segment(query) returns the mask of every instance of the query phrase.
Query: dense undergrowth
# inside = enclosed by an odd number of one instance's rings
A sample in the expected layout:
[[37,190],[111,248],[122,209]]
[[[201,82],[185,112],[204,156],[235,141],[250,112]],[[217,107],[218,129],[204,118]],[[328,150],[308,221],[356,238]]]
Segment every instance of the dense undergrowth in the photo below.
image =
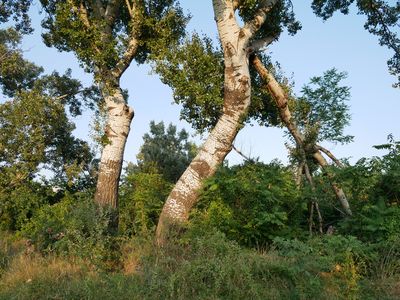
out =
[[[336,200],[324,175],[315,173],[316,190],[312,191],[305,186],[300,189],[295,185],[290,168],[275,162],[268,165],[252,161],[239,166],[220,168],[216,175],[204,183],[199,202],[193,212],[185,230],[170,239],[164,247],[158,249],[154,242],[154,233],[159,213],[172,185],[154,166],[128,169],[121,187],[118,231],[113,226],[115,212],[100,208],[93,203],[90,186],[82,190],[53,190],[51,186],[31,181],[21,183],[18,189],[1,191],[0,240],[0,299],[400,299],[400,162],[397,148],[384,157],[358,161],[357,165],[331,170],[349,197],[354,214],[351,218],[345,218],[337,208]],[[323,234],[318,233],[317,218],[313,218],[310,232],[308,202],[317,198],[323,218]]]
[[119,270],[107,271],[89,259],[66,255],[28,253],[22,242],[2,233],[1,252],[2,256],[1,269],[0,299],[397,299],[400,295],[399,272],[398,263],[392,255],[399,255],[400,240],[397,240],[378,249],[367,245],[353,238],[334,236],[319,238],[312,238],[305,242],[279,239],[268,249],[258,250],[241,248],[236,242],[227,240],[223,234],[217,231],[205,233],[201,236],[195,236],[189,231],[182,239],[172,241],[162,249],[157,249],[150,240],[138,239],[127,240],[120,244],[121,255],[118,259]]

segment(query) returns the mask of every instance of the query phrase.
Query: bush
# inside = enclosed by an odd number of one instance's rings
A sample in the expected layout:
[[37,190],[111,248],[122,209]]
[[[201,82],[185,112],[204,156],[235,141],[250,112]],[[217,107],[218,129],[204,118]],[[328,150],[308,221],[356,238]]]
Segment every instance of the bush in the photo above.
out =
[[24,226],[21,233],[24,237],[28,238],[38,251],[44,254],[48,254],[53,253],[61,255],[68,255],[78,257],[85,258],[101,267],[108,268],[112,268],[118,257],[118,239],[112,226],[115,215],[113,211],[104,209],[98,206],[84,195],[68,195],[61,201],[53,205],[47,205],[40,209],[34,216],[29,223]]
[[225,233],[228,238],[237,241],[241,244],[249,246],[262,246],[269,242],[276,236],[280,235],[293,236],[299,234],[302,230],[298,223],[302,222],[305,205],[300,201],[299,194],[292,177],[292,173],[287,169],[276,163],[266,165],[259,163],[248,163],[243,165],[230,168],[225,167],[219,170],[215,176],[206,182],[200,196],[199,202],[193,214],[192,219],[194,223],[200,223],[200,226],[213,227]]
[[120,233],[127,236],[140,235],[148,236],[153,234],[157,225],[159,214],[160,214],[165,201],[171,189],[171,184],[166,181],[161,174],[153,173],[135,173],[129,174],[124,178],[124,183],[121,189],[120,205],[119,209],[120,217],[120,223],[119,225]]
[[320,299],[321,295],[327,297],[327,293],[324,289],[323,280],[318,275],[319,269],[312,270],[307,265],[299,267],[293,263],[291,259],[281,256],[275,251],[260,253],[253,250],[243,249],[235,242],[227,240],[224,234],[214,230],[205,232],[201,236],[195,235],[189,230],[187,240],[173,241],[154,255],[150,256],[144,261],[142,270],[143,280],[147,287],[143,298],[150,299]]
[[52,202],[57,195],[49,190],[48,188],[38,183],[31,181],[29,181],[19,185],[17,187],[8,189],[9,188],[2,189],[0,184],[0,230],[8,230],[15,231],[19,230],[28,222],[35,212],[43,206]]

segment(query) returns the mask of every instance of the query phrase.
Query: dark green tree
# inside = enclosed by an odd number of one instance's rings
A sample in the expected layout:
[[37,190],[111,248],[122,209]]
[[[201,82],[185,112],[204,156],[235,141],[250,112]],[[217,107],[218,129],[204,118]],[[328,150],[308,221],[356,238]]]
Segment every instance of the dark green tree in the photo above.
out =
[[183,129],[178,132],[176,126],[169,124],[166,129],[163,122],[156,124],[153,120],[150,123],[150,132],[145,134],[143,137],[144,142],[137,157],[138,160],[137,165],[141,172],[147,172],[147,170],[156,169],[168,182],[175,183],[179,178],[187,167],[195,155],[196,151],[196,145],[188,140],[189,134]]
[[50,185],[65,190],[75,191],[87,186],[90,182],[92,167],[92,154],[87,143],[73,137],[72,132],[75,128],[66,115],[64,104],[45,94],[44,90],[34,89],[35,90],[18,92],[13,99],[0,104],[0,211],[1,227],[8,229],[19,229],[28,218],[32,215],[33,211],[52,199],[44,185],[40,183],[40,176],[46,173]]
[[295,236],[301,232],[301,228],[298,223],[301,223],[305,212],[303,205],[299,198],[300,193],[296,186],[290,169],[276,162],[268,164],[250,162],[242,165],[230,167],[221,167],[214,176],[206,181],[200,193],[200,198],[192,214],[193,223],[205,228],[214,227],[225,233],[227,237],[247,246],[262,247],[269,243],[273,238],[282,234]]
[[353,137],[344,134],[344,129],[350,122],[350,118],[348,102],[350,98],[350,88],[346,86],[341,85],[341,81],[347,77],[347,74],[343,72],[338,72],[335,68],[327,71],[321,76],[311,78],[309,83],[302,88],[300,96],[296,98],[294,110],[294,118],[299,128],[308,138],[314,144],[320,143],[326,141],[336,143],[346,143],[351,142]]
[[170,124],[166,127],[163,122],[157,124],[153,121],[150,122],[150,132],[143,136],[143,144],[137,157],[137,164],[130,163],[125,170],[121,186],[120,205],[120,230],[125,233],[130,234],[148,234],[154,231],[163,205],[173,185],[179,178],[183,172],[187,167],[195,155],[196,149],[196,145],[188,140],[189,135],[185,130],[177,131],[176,126]]

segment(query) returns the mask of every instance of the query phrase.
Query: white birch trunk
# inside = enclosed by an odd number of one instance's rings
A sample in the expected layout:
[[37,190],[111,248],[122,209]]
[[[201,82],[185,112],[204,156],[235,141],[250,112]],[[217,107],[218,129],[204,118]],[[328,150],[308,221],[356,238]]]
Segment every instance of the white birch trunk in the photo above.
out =
[[123,158],[126,141],[130,130],[130,125],[134,114],[132,109],[127,105],[124,99],[120,87],[113,90],[112,95],[105,95],[104,98],[107,111],[107,121],[105,130],[105,134],[107,138],[107,142],[102,151],[98,178],[95,196],[95,202],[104,207],[109,206],[107,207],[118,208],[118,189],[120,176],[122,168]]
[[225,68],[224,79],[224,100],[223,113],[212,131],[194,159],[178,181],[169,196],[162,210],[157,229],[157,239],[159,244],[163,244],[171,228],[175,225],[181,225],[188,219],[190,210],[198,200],[198,192],[201,187],[203,180],[213,175],[232,148],[232,144],[240,128],[250,103],[251,85],[246,47],[249,39],[236,22],[231,1],[223,1],[213,0],[214,8],[220,38],[223,47]]

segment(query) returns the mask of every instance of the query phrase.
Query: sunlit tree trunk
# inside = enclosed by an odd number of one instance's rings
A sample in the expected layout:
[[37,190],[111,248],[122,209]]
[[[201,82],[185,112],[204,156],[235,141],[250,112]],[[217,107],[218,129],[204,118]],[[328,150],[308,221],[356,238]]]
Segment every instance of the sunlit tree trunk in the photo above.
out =
[[95,202],[104,207],[118,208],[118,186],[122,167],[125,145],[130,129],[130,125],[134,114],[132,109],[127,105],[120,88],[114,88],[111,94],[104,93],[105,108],[107,111],[107,120],[105,129],[106,143],[102,151],[98,178],[95,196]]
[[198,192],[202,184],[203,180],[213,175],[218,167],[223,161],[232,148],[232,144],[245,118],[250,104],[251,86],[248,61],[248,48],[249,40],[265,20],[266,14],[276,1],[266,1],[266,7],[255,16],[256,20],[241,28],[237,23],[235,15],[236,2],[228,0],[213,0],[213,6],[220,39],[224,53],[224,101],[223,112],[216,125],[194,159],[179,180],[170,194],[162,210],[157,229],[157,239],[160,244],[164,242],[171,226],[183,224],[188,218],[191,209],[198,200]]

